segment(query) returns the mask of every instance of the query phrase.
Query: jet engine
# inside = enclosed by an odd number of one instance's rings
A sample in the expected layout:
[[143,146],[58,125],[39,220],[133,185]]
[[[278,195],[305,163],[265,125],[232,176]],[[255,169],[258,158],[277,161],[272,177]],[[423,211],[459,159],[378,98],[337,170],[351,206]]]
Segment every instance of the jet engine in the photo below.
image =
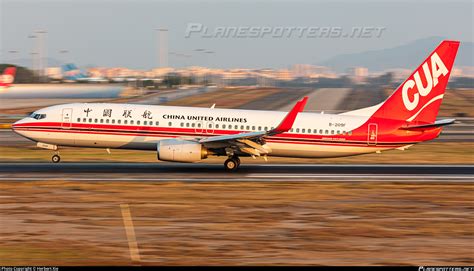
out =
[[159,141],[157,145],[157,156],[158,160],[166,161],[179,162],[196,162],[201,160],[207,158],[209,151],[201,144],[197,142],[187,140],[173,139],[165,139]]

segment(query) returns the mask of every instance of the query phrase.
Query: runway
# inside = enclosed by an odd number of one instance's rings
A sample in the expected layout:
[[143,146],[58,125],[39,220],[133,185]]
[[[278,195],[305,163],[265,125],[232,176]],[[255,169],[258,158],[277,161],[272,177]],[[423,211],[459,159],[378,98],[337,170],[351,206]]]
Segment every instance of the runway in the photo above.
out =
[[329,265],[339,262],[350,265],[374,265],[383,263],[416,265],[422,262],[440,266],[448,261],[459,266],[472,263],[473,223],[474,165],[392,165],[370,164],[364,165],[318,164],[243,164],[237,173],[226,173],[221,164],[133,163],[0,163],[0,191],[1,219],[8,222],[1,226],[2,246],[7,248],[2,264],[11,265],[29,264],[84,265],[188,265],[211,264],[227,265],[300,264]]
[[166,163],[63,163],[59,164],[39,163],[1,163],[0,168],[0,181],[35,181],[47,179],[85,181],[220,181],[321,181],[342,181],[365,182],[374,181],[378,182],[389,181],[439,181],[470,182],[474,181],[474,166],[468,165],[351,165],[332,164],[304,165],[292,164],[243,164],[238,171],[233,173],[225,172],[221,164],[188,164]]

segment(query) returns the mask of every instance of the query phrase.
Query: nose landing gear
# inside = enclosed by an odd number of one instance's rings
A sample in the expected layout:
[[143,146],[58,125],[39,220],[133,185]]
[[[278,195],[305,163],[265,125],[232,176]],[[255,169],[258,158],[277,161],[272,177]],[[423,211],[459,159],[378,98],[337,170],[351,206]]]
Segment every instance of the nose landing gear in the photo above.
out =
[[60,161],[60,157],[58,153],[56,154],[54,154],[51,159],[53,163],[59,163]]
[[231,156],[224,162],[224,166],[227,171],[233,172],[237,170],[240,165],[240,160],[238,156]]

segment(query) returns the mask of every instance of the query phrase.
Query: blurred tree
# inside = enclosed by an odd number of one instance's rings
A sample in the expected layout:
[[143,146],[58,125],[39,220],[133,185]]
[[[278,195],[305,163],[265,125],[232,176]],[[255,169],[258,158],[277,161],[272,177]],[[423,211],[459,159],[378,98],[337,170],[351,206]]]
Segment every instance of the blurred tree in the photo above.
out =
[[457,77],[450,81],[449,83],[449,87],[454,88],[464,88],[471,89],[471,91],[474,87],[474,78],[470,77]]
[[171,87],[184,84],[193,84],[194,82],[193,78],[176,75],[169,75],[168,77],[167,75],[163,81],[163,85],[166,85],[167,87]]
[[393,77],[393,73],[392,72],[388,72],[386,73],[381,75],[377,77],[371,78],[369,79],[369,83],[376,86],[389,86],[392,82]]

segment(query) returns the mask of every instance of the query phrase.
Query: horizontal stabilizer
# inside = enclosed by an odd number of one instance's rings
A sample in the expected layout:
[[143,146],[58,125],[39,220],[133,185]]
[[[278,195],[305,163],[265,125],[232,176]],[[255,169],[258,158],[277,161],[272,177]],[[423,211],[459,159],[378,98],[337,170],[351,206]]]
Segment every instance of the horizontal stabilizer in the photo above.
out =
[[413,125],[402,127],[399,129],[406,130],[426,130],[430,129],[437,128],[448,125],[453,124],[455,121],[455,119],[444,119],[442,120],[438,120],[431,124],[417,125]]

